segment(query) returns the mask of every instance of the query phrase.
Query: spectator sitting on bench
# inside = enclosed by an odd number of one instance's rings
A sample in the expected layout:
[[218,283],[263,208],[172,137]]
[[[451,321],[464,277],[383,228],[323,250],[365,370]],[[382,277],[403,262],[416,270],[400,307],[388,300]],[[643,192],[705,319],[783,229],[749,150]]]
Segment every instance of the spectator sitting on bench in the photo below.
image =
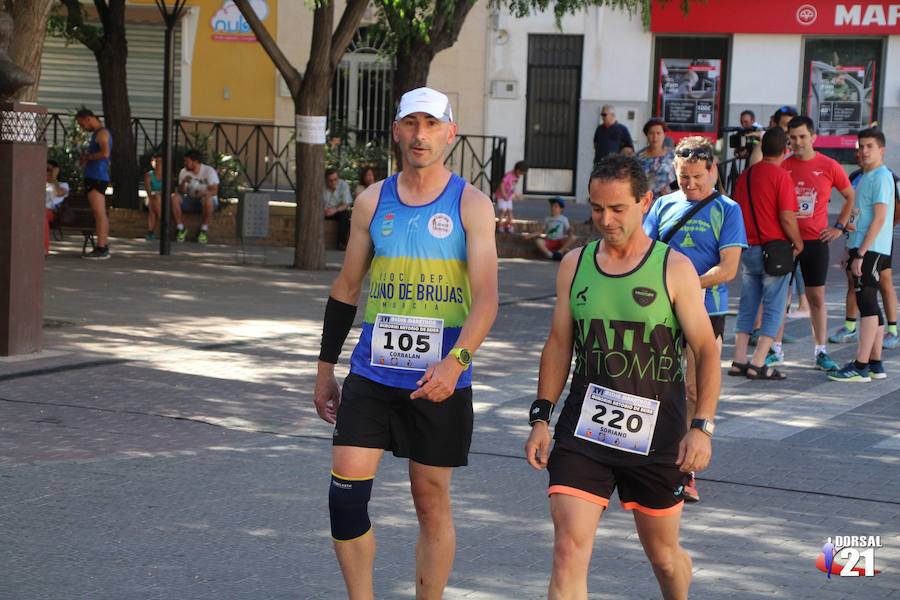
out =
[[46,211],[44,234],[45,255],[49,255],[50,226],[55,220],[57,207],[63,202],[68,195],[70,189],[68,183],[58,181],[60,169],[59,164],[53,160],[48,160],[46,174],[46,201],[45,205]]
[[162,169],[163,160],[160,154],[154,153],[150,160],[151,169],[144,174],[144,184],[147,195],[148,219],[148,229],[146,238],[149,242],[155,239],[155,229],[160,221],[161,211],[161,200],[162,180],[163,176]]
[[337,221],[338,235],[338,249],[345,251],[350,231],[350,211],[352,204],[351,192],[348,183],[340,178],[337,170],[329,167],[325,172],[325,186],[323,193],[324,219]]
[[201,162],[201,154],[195,150],[190,150],[184,154],[184,167],[179,174],[177,191],[172,194],[172,212],[177,228],[177,241],[181,242],[185,241],[186,235],[183,220],[183,213],[202,213],[202,225],[196,242],[203,244],[208,243],[208,224],[213,212],[218,204],[219,177],[215,169],[211,166]]
[[537,248],[546,258],[558,261],[578,242],[567,218],[562,214],[565,207],[565,200],[557,196],[549,199],[551,215],[544,220],[544,232],[540,234],[529,233],[523,234],[526,239],[534,238]]

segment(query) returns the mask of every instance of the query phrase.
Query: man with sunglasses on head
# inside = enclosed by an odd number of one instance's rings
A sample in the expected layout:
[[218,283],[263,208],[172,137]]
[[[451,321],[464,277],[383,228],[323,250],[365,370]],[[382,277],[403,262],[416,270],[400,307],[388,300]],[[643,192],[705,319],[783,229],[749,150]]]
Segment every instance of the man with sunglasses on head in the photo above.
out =
[[[688,257],[699,275],[707,312],[711,321],[719,350],[722,346],[728,302],[727,283],[736,277],[742,250],[748,246],[739,204],[715,190],[717,171],[713,147],[707,138],[695,136],[682,139],[675,148],[675,170],[680,189],[657,200],[650,209],[644,221],[644,230],[651,239],[663,241]],[[697,375],[695,358],[689,347],[685,353],[686,364],[687,420],[689,424],[694,417],[697,403]],[[685,501],[690,502],[700,501],[693,478],[685,488]]]

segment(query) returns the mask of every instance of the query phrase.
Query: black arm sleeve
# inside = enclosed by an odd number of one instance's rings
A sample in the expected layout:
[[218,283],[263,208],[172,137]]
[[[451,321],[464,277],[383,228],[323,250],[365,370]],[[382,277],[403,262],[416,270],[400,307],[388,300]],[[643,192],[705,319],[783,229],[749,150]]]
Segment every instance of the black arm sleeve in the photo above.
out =
[[339,301],[329,296],[326,306],[319,360],[333,364],[337,363],[345,340],[353,324],[357,310],[356,306]]

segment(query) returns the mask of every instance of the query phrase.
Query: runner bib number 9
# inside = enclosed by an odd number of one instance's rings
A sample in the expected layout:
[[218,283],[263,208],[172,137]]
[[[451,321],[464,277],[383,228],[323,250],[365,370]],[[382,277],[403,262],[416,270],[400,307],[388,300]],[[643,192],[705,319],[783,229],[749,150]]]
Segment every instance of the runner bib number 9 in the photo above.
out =
[[581,414],[574,433],[576,437],[614,449],[636,454],[648,455],[657,419],[660,402],[614,390],[593,383],[588,386],[582,405]]
[[442,359],[443,319],[425,318],[386,314],[378,314],[373,325],[371,345],[371,365],[381,367],[405,370],[425,371],[428,367],[437,363]]
[[816,198],[815,192],[808,194],[798,194],[798,207],[797,218],[808,218],[813,216],[815,210]]

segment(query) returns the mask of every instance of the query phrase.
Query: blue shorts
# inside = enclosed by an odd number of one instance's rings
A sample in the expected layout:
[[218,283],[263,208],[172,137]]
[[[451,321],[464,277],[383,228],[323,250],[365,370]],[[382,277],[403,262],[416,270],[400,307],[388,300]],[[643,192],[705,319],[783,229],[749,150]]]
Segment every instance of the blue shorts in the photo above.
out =
[[[182,199],[181,206],[182,213],[191,214],[202,214],[202,198],[195,196],[184,195]],[[213,197],[213,209],[217,208],[218,204],[218,197]]]
[[782,322],[788,292],[790,275],[772,276],[765,272],[762,247],[758,245],[750,245],[741,255],[741,272],[742,284],[736,326],[736,332],[749,334],[752,332],[758,309],[762,304],[763,312],[759,334],[774,338]]

